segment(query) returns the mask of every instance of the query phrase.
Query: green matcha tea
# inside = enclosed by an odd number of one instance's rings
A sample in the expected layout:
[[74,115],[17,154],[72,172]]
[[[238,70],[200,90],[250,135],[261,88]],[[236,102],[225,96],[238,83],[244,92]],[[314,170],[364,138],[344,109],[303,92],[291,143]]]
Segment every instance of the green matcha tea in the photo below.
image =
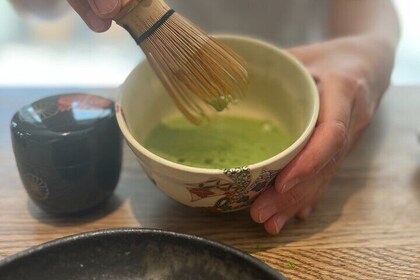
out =
[[244,166],[259,162],[267,159],[281,152],[291,144],[292,140],[280,127],[273,122],[265,120],[232,116],[219,116],[212,117],[207,123],[198,126],[191,124],[188,120],[183,117],[179,117],[169,118],[165,120],[152,130],[143,141],[143,145],[150,151],[157,155],[170,161],[189,166],[207,168],[220,168],[220,169]]

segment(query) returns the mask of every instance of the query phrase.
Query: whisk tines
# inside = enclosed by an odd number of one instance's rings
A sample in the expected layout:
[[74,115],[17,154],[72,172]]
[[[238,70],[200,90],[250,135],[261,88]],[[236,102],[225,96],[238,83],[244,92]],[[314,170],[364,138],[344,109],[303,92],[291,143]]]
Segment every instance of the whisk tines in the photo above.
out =
[[199,123],[213,109],[220,111],[224,109],[230,104],[242,98],[248,83],[248,74],[243,59],[229,48],[216,39],[210,36],[196,25],[172,10],[162,0],[129,0],[125,6],[116,21],[127,29],[135,39],[145,54],[150,64],[179,109],[192,123]]

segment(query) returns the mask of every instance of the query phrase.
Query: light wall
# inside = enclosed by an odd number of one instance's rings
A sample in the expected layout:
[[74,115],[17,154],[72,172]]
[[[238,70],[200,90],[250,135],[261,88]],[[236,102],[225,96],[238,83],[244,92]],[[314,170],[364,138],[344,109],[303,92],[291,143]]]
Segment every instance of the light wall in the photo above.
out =
[[[145,57],[124,30],[114,26],[111,31],[104,34],[96,34],[90,31],[72,11],[56,20],[43,21],[18,14],[13,10],[8,2],[3,0],[0,5],[0,86],[92,86],[96,87],[111,86],[118,86],[125,78],[133,67]],[[395,0],[401,18],[403,29],[403,35],[398,54],[396,66],[392,79],[394,84],[420,84],[420,33],[417,28],[420,24],[420,18],[417,13],[420,9],[420,1]]]

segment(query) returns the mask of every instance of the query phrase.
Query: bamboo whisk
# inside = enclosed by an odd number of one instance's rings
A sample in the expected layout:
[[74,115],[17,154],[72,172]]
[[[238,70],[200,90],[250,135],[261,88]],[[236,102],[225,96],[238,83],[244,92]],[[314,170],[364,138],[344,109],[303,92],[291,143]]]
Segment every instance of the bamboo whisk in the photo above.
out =
[[174,11],[163,0],[123,0],[121,11],[114,19],[117,23],[125,28],[132,36],[143,51],[155,72],[179,109],[190,121],[197,124],[208,112],[211,107],[219,111],[223,110],[231,103],[241,98],[248,84],[248,74],[243,61],[237,54],[217,40],[213,38],[189,21]]

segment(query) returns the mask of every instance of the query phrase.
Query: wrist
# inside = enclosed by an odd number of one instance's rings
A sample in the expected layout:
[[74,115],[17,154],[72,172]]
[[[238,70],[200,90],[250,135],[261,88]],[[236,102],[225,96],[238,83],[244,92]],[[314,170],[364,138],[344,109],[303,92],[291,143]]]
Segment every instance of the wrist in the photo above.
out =
[[395,59],[396,46],[384,38],[368,34],[339,38],[334,40],[340,41],[342,56],[354,67],[349,67],[354,70],[357,77],[366,81],[372,91],[377,93],[380,97],[389,85],[390,79],[394,65]]

